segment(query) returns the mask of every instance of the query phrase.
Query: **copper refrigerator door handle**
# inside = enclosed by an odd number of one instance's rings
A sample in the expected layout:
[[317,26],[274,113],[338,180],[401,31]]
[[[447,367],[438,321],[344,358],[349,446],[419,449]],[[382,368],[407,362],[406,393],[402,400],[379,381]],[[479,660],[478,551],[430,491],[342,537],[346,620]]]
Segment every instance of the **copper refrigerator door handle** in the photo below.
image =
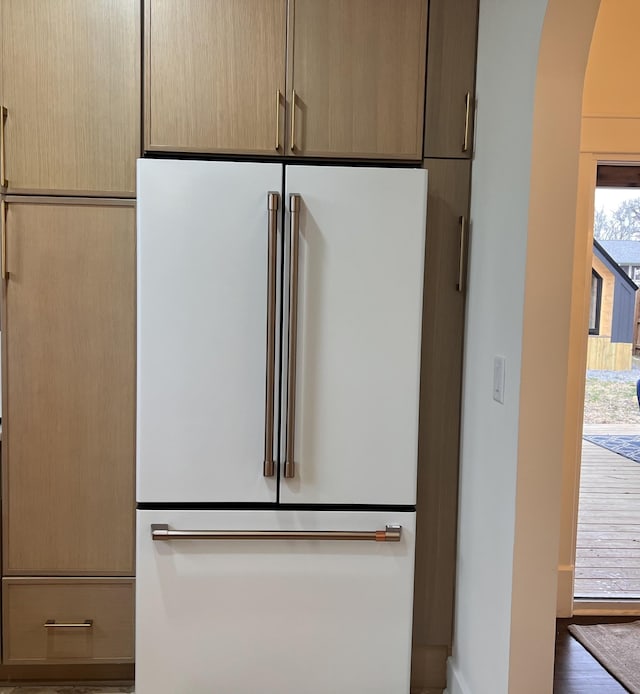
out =
[[275,192],[269,192],[267,197],[268,215],[268,257],[267,280],[267,324],[266,347],[266,385],[265,408],[265,429],[263,475],[267,477],[273,477],[275,470],[273,455],[274,431],[275,364],[276,314],[276,284],[277,236],[277,221],[279,202],[279,194]]
[[467,221],[465,216],[459,216],[460,238],[459,256],[458,273],[458,280],[456,285],[456,289],[459,293],[463,293],[465,290],[465,274],[466,264],[467,242],[468,228]]
[[293,193],[290,197],[291,229],[290,238],[289,293],[289,320],[288,353],[287,404],[287,422],[284,478],[295,478],[294,448],[295,444],[295,416],[296,382],[297,336],[298,301],[298,267],[299,245],[299,224],[301,196]]
[[6,178],[6,164],[5,141],[5,125],[8,113],[7,108],[1,105],[0,110],[0,187],[4,189],[8,188],[8,182]]
[[387,525],[384,530],[364,531],[313,531],[259,530],[182,530],[170,529],[168,524],[151,524],[151,538],[155,541],[193,540],[313,540],[363,541],[386,542],[401,542],[402,526],[398,525]]
[[470,120],[471,116],[471,93],[467,91],[465,98],[465,112],[464,131],[464,135],[462,148],[462,152],[465,153],[469,151]]

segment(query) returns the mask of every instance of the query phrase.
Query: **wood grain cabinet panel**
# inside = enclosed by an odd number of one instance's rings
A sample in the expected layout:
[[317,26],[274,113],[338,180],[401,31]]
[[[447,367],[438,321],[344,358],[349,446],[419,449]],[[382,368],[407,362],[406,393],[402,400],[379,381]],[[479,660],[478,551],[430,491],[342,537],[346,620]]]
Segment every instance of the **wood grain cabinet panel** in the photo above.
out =
[[29,664],[124,663],[133,661],[134,649],[134,585],[132,579],[3,579],[3,663],[8,664]]
[[37,198],[7,198],[6,234],[8,278],[6,282],[2,330],[5,367],[3,421],[3,551],[5,575],[133,575],[134,533],[135,329],[135,209],[121,201],[78,201],[66,204],[39,203]]
[[145,119],[145,150],[155,150],[275,154],[283,151],[286,35],[286,0],[148,0],[145,4]]
[[[456,550],[461,383],[465,310],[466,258],[468,251],[468,232],[461,249],[462,216],[468,221],[471,161],[434,159],[425,161],[429,180],[428,192],[422,346],[420,413],[418,455],[417,529],[413,636],[414,658],[413,671],[418,678],[426,666],[424,658],[434,658],[434,647],[439,647],[442,654],[441,671],[445,673],[445,662],[452,636]],[[411,683],[416,686],[436,686],[436,682],[421,682],[414,678]],[[462,277],[462,285],[459,292],[458,283]]]
[[424,153],[425,157],[471,158],[473,150],[473,133],[475,106],[475,84],[478,8],[478,0],[429,0],[429,18]]
[[395,158],[408,160],[422,158],[427,4],[425,0],[290,0],[289,112],[288,129],[290,139],[287,153],[306,156]]
[[9,192],[126,195],[135,195],[135,161],[140,152],[140,0],[2,0],[0,39],[2,47],[1,93],[2,105],[6,107],[5,134],[6,175]]

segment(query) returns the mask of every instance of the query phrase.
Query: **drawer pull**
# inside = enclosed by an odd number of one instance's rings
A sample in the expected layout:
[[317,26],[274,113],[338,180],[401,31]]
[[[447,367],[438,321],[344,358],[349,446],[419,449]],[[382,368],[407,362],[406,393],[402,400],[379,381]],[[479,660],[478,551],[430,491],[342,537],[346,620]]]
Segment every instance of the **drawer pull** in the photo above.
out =
[[331,540],[354,541],[399,542],[402,534],[402,526],[396,525],[387,525],[384,530],[370,531],[293,531],[275,530],[271,531],[217,530],[173,530],[166,524],[151,524],[151,536],[154,541],[185,540]]
[[48,620],[42,625],[46,628],[93,628],[93,620],[89,619],[83,622],[77,623],[56,622],[55,620]]

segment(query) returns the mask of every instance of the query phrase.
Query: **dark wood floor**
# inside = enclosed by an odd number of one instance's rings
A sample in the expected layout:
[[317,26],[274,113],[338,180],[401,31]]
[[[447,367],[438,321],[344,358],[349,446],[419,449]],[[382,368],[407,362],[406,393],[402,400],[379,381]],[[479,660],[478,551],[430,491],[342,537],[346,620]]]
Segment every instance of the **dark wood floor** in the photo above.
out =
[[628,692],[626,688],[619,684],[579,642],[571,636],[567,629],[569,624],[591,624],[627,621],[636,621],[638,617],[575,617],[571,619],[557,619],[554,683],[554,694],[624,694]]

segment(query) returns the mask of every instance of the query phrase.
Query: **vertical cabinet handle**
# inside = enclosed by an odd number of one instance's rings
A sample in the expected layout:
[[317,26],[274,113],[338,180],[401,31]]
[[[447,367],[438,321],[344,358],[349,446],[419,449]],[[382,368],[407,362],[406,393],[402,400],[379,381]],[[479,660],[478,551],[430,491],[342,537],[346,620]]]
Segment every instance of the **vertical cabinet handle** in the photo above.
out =
[[8,112],[6,107],[2,106],[0,112],[0,186],[5,190],[8,186],[8,182],[6,178],[6,165],[5,158],[6,160],[5,147],[5,125]]
[[465,216],[459,216],[460,234],[459,260],[458,273],[458,280],[456,285],[456,289],[459,293],[463,293],[465,290],[465,274],[466,264],[467,242],[467,238],[468,228],[467,221]]
[[1,247],[0,251],[1,277],[3,281],[7,279],[8,275],[6,268],[6,244],[7,208],[7,204],[5,200],[0,201],[1,233]]
[[301,199],[299,194],[291,194],[290,199],[291,227],[290,244],[289,308],[288,365],[287,400],[287,424],[284,478],[295,478],[294,448],[295,440],[295,414],[296,380],[297,323],[298,309],[298,266],[299,244],[299,220]]
[[295,139],[296,129],[295,123],[296,117],[296,93],[295,88],[292,93],[291,112],[291,132],[290,151],[295,153],[296,149]]
[[275,147],[275,151],[278,152],[280,151],[280,110],[281,94],[280,90],[276,90],[276,118]]
[[273,443],[274,439],[275,353],[276,319],[276,266],[277,218],[279,203],[279,194],[275,192],[268,192],[268,252],[267,285],[267,325],[266,348],[266,390],[265,413],[265,430],[263,475],[268,478],[274,475]]
[[462,148],[462,152],[465,153],[469,151],[470,120],[471,116],[471,93],[467,91],[465,98],[465,112],[464,131],[464,135]]

